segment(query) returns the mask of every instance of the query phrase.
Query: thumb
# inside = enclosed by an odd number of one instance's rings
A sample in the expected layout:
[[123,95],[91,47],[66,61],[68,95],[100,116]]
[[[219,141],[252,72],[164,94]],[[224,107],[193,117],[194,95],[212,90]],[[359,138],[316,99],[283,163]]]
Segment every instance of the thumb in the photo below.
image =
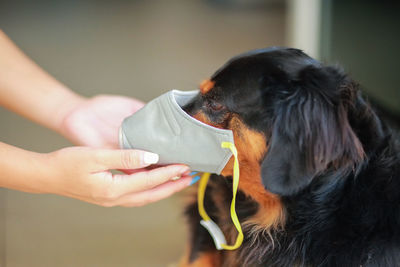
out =
[[136,169],[145,167],[158,162],[159,158],[158,154],[140,150],[126,149],[128,150],[119,150],[106,149],[100,150],[97,154],[97,161],[101,164],[108,169]]

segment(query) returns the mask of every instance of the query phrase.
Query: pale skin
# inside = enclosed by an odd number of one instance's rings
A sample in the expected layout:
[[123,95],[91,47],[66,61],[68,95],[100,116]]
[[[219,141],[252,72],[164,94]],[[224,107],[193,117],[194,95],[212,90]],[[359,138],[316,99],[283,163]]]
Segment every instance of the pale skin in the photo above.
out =
[[[123,119],[132,114],[143,106],[142,102],[127,97],[106,95],[85,98],[75,93],[52,77],[33,62],[0,30],[0,105],[10,110],[59,133],[79,147],[68,147],[49,153],[35,153],[0,142],[0,186],[31,193],[47,193],[65,196],[107,207],[116,206],[140,206],[163,199],[187,187],[192,181],[187,166],[177,164],[149,169],[145,167],[158,162],[158,155],[140,150],[118,150],[118,129]],[[112,169],[122,170],[126,174],[111,174]]]

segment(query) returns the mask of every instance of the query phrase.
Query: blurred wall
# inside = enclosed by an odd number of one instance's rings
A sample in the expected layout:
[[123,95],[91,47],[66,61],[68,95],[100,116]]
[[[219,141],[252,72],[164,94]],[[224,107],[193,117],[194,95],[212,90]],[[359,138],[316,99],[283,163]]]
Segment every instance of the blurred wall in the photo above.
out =
[[287,44],[303,50],[310,55],[329,64],[337,64],[343,67],[348,74],[356,81],[360,83],[364,94],[379,111],[381,115],[395,126],[400,127],[400,77],[397,72],[397,66],[400,55],[400,35],[398,34],[400,26],[400,18],[398,14],[400,9],[400,2],[395,0],[371,0],[367,1],[353,0],[312,0],[308,1],[298,0],[287,0],[287,19],[286,28]]
[[[400,118],[400,80],[400,76],[398,72],[398,62],[400,58],[400,37],[399,33],[400,25],[400,1],[390,0],[372,0],[368,1],[350,0],[331,0],[331,23],[330,28],[326,29],[330,34],[330,42],[329,51],[324,58],[333,63],[338,63],[344,66],[354,79],[361,83],[365,92],[375,101]],[[400,126],[400,119],[398,123]]]
[[[209,76],[230,57],[247,50],[275,45],[284,45],[285,7],[283,1],[239,0],[233,1],[169,0],[125,1],[121,0],[107,1],[58,1],[0,0],[0,27],[31,57],[41,66],[72,89],[88,97],[102,93],[127,95],[147,101],[172,88],[187,90],[195,89],[201,80]],[[181,215],[185,192],[161,202],[140,208],[103,208],[61,197],[49,195],[35,195],[6,190],[1,190],[0,195],[0,263],[6,266],[164,266],[177,260],[182,254],[186,241],[185,224]],[[0,137],[3,142],[38,152],[49,152],[71,144],[59,136],[5,110],[0,108]]]

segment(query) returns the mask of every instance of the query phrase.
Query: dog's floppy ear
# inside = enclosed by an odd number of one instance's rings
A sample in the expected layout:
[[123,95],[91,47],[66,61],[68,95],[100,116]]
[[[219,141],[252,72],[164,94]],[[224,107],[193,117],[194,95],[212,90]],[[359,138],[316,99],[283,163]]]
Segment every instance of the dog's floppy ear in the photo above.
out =
[[301,71],[295,81],[291,82],[290,89],[284,91],[277,101],[274,108],[275,118],[271,134],[268,151],[261,165],[261,171],[262,181],[266,189],[274,193],[284,196],[295,194],[309,185],[313,178],[328,168],[337,168],[353,166],[363,158],[364,152],[361,144],[350,126],[347,116],[347,111],[352,101],[352,96],[355,90],[351,88],[352,82],[338,69],[331,67],[320,67],[308,66]]

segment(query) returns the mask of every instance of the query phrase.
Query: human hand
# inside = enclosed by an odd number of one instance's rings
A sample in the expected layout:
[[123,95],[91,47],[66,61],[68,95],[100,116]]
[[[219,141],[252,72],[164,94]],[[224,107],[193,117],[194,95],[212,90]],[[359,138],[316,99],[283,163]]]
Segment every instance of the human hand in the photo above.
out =
[[118,130],[124,118],[129,116],[144,106],[143,102],[128,97],[108,95],[101,95],[86,99],[82,99],[75,105],[69,108],[69,109],[65,114],[60,126],[60,132],[67,138],[75,144],[84,146],[108,148],[118,148]]
[[[129,150],[99,149],[83,147],[69,147],[47,154],[46,164],[49,169],[46,174],[42,174],[44,181],[40,183],[42,192],[63,195],[99,205],[108,207],[115,206],[123,206],[127,207],[140,206],[163,199],[183,189],[191,184],[192,179],[189,175],[189,168],[184,165],[173,165],[161,167],[150,170],[144,168],[158,161],[158,155],[151,153],[138,150]],[[130,169],[141,169],[131,174],[112,174],[109,169],[117,169],[121,170]],[[50,176],[50,180],[45,178]]]

